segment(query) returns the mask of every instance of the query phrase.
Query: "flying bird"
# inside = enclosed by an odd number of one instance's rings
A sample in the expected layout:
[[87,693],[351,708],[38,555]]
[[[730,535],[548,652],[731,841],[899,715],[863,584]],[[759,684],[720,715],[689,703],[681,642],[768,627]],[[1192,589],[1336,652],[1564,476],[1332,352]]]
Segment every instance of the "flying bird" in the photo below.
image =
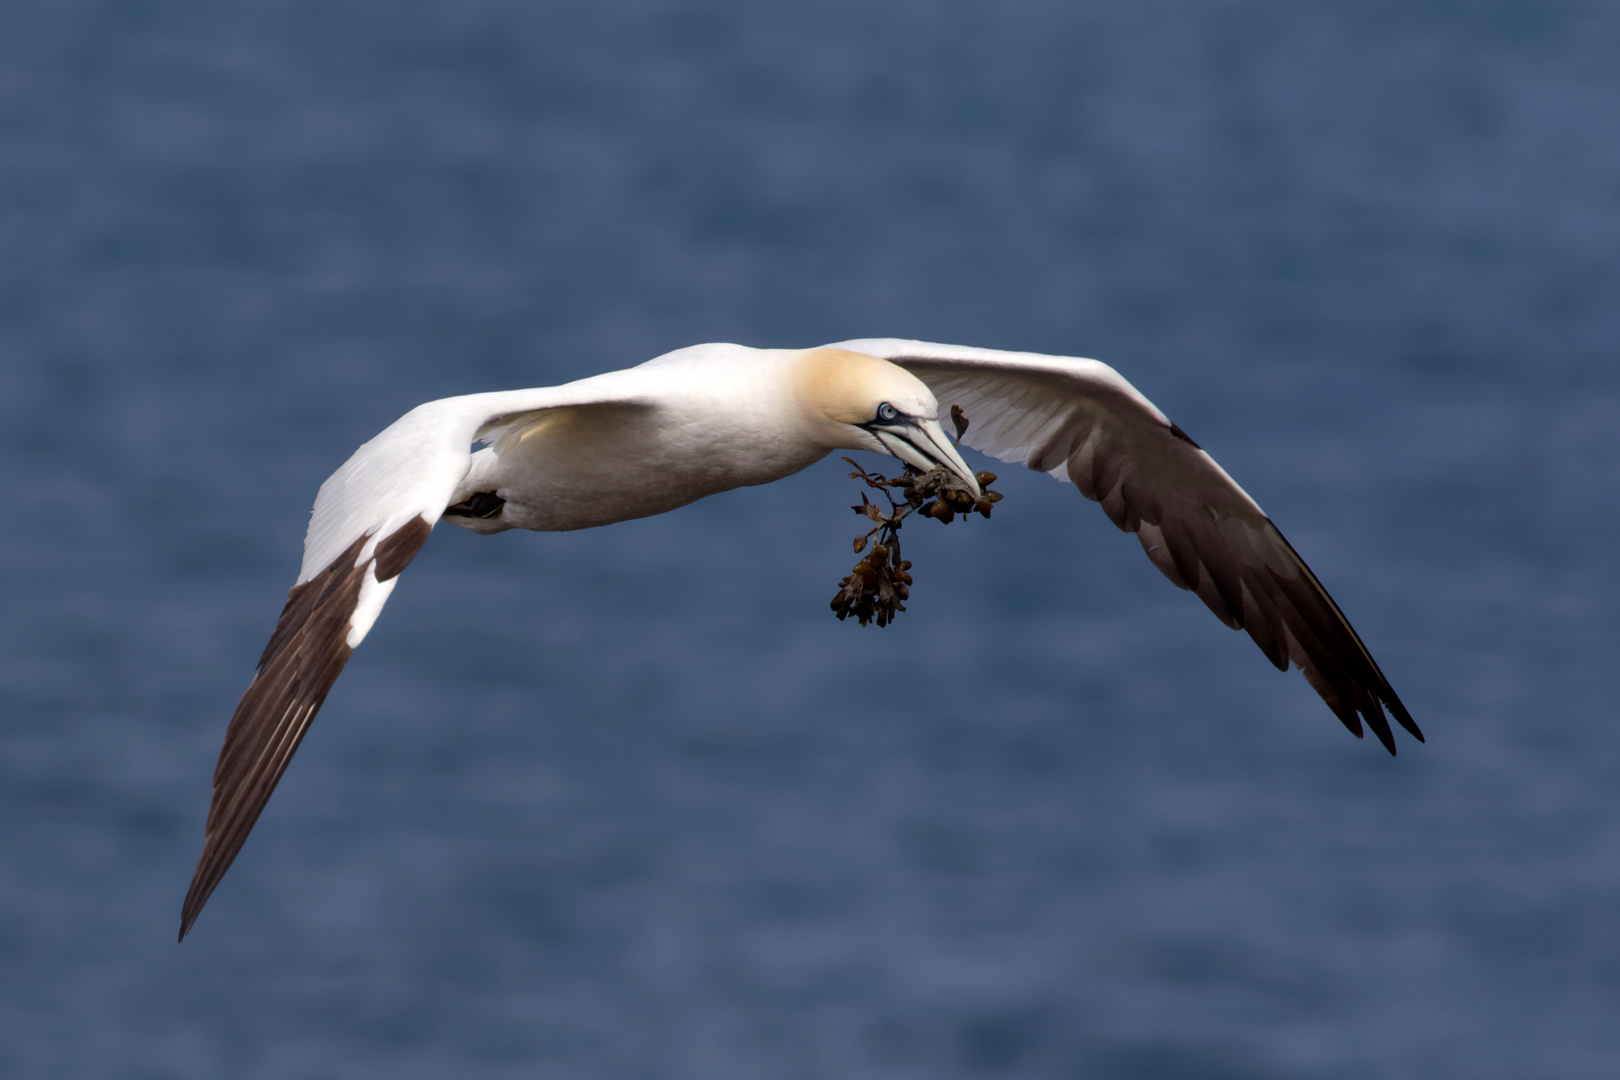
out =
[[1149,558],[1176,586],[1193,591],[1229,627],[1245,630],[1277,669],[1296,665],[1342,723],[1359,739],[1364,721],[1392,755],[1396,747],[1385,710],[1419,742],[1423,736],[1354,629],[1306,564],[1257,505],[1210,456],[1112,368],[1095,360],[887,339],[863,339],[805,350],[755,349],[726,343],[691,346],[626,369],[558,386],[454,397],[419,405],[362,446],[318,490],[297,581],[228,727],[215,772],[203,850],[182,909],[182,940],[239,851],[335,680],[378,616],[404,570],[441,519],[476,532],[574,530],[662,513],[718,492],[787,478],[837,450],[881,452],[924,471],[942,466],[977,495],[979,484],[937,420],[954,405],[971,421],[962,441],[977,450],[1072,483],[1122,530],[1135,533]]

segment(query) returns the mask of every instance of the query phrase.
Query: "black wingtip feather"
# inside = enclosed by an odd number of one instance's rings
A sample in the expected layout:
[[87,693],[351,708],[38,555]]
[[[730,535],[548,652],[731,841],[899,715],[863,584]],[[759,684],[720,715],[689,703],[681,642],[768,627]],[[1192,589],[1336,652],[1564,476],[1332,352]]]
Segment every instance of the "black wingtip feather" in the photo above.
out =
[[1370,702],[1362,708],[1367,725],[1374,733],[1380,742],[1393,757],[1397,753],[1395,741],[1391,729],[1382,709],[1375,700]]
[[371,558],[358,562],[370,535],[361,537],[311,580],[293,587],[254,676],[239,702],[230,722],[215,772],[203,850],[183,904],[179,940],[185,940],[202,909],[240,851],[322,704],[353,652],[347,641],[350,623],[368,567],[381,582],[395,577],[410,563],[431,532],[432,522],[417,516],[379,541]]
[[182,907],[180,938],[183,942],[210,896],[235,859],[308,727],[352,652],[346,641],[349,619],[355,607],[369,560],[358,568],[355,563],[368,537],[362,537],[314,578],[292,588],[254,679],[249,683],[232,716],[216,770],[203,850]]
[[1380,697],[1383,703],[1401,726],[1420,743],[1426,742],[1423,734],[1403,704],[1386,682],[1383,689],[1388,692]]
[[[1019,448],[1029,469],[1045,472],[1064,462],[1069,479],[1122,530],[1138,533],[1149,559],[1178,587],[1192,589],[1221,620],[1246,630],[1275,667],[1299,666],[1318,694],[1351,733],[1363,737],[1363,718],[1390,752],[1395,752],[1392,728],[1383,709],[1420,743],[1424,738],[1342,611],[1280,532],[1188,434],[1125,389],[1116,377],[1101,377],[1095,370],[1059,372],[1050,363],[1028,364],[1012,353],[988,366],[980,352],[957,355],[950,346],[905,345],[882,354],[925,380],[940,398],[973,413],[967,399],[1009,405],[1000,421],[993,414],[975,418],[981,438]],[[1008,395],[1058,410],[1038,434],[1021,433],[1009,417],[1023,415]],[[1152,526],[1154,537],[1142,537],[1143,525]]]

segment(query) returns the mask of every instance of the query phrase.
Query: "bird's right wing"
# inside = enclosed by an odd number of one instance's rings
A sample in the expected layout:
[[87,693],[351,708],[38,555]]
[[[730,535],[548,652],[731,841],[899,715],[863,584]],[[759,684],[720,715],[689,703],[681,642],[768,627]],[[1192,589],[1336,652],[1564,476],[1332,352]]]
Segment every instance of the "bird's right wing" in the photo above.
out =
[[494,441],[507,429],[551,409],[611,403],[632,406],[643,404],[605,376],[559,387],[473,395],[436,401],[417,407],[362,446],[320,487],[307,533],[303,566],[251,681],[232,716],[215,771],[203,849],[182,909],[182,939],[240,850],[335,680],[380,613],[400,574],[417,553],[467,475],[474,441]]
[[881,357],[906,368],[929,386],[943,409],[958,404],[970,423],[962,441],[975,449],[1073,482],[1085,497],[1100,503],[1116,527],[1136,534],[1149,558],[1176,586],[1193,591],[1228,627],[1244,629],[1279,670],[1295,664],[1345,726],[1360,738],[1364,719],[1392,755],[1396,747],[1384,710],[1420,741],[1422,734],[1345,616],[1312,572],[1258,505],[1216,462],[1116,371],[1095,360],[892,339],[867,339],[831,345]]

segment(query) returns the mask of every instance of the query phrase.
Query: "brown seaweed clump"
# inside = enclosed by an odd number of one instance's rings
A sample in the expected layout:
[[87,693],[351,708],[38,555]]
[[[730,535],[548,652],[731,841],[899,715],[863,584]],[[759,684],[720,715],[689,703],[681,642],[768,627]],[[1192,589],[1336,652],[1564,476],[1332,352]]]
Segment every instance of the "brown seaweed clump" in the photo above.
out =
[[[873,621],[884,628],[904,607],[912,583],[911,562],[902,558],[898,534],[904,519],[916,511],[948,525],[960,513],[965,519],[975,512],[989,519],[992,507],[1004,497],[988,487],[997,479],[994,473],[980,472],[975,475],[983,494],[976,496],[952,473],[939,467],[924,472],[906,463],[902,475],[891,478],[868,472],[848,457],[842,458],[856,470],[849,475],[880,491],[890,505],[887,512],[861,492],[861,503],[851,508],[874,523],[872,528],[852,541],[855,553],[868,552],[843,580],[830,606],[841,621],[853,614],[862,627]],[[952,406],[952,417],[956,424],[958,441],[968,424],[958,407]]]

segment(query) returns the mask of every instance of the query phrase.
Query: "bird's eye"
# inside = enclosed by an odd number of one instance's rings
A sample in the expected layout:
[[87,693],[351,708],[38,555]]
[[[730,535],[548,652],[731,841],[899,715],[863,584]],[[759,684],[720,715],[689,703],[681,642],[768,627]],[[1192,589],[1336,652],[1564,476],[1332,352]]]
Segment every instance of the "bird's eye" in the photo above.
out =
[[899,415],[898,409],[886,402],[879,405],[877,412],[878,419],[887,422],[891,422],[897,419]]

